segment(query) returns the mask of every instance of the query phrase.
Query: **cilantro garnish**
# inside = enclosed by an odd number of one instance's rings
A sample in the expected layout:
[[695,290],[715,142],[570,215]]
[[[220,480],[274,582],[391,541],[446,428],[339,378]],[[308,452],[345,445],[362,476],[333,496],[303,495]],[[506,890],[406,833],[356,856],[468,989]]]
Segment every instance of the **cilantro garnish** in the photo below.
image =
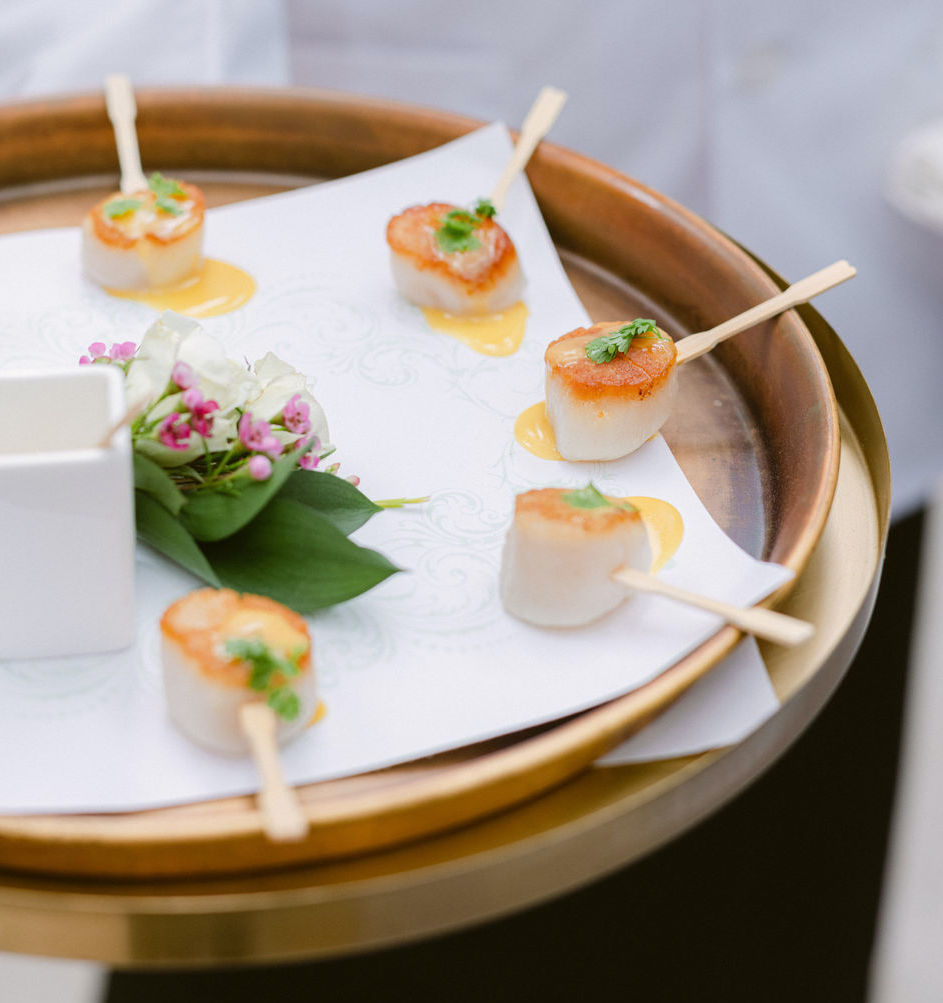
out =
[[465,252],[477,249],[482,244],[474,234],[474,230],[481,226],[482,222],[496,216],[496,208],[489,199],[479,199],[471,212],[463,209],[453,209],[447,213],[435,235],[439,247],[446,253]]
[[141,207],[142,203],[140,200],[131,198],[120,198],[111,200],[104,205],[103,210],[104,214],[112,219],[125,215],[134,211]]
[[612,360],[617,353],[623,353],[627,351],[635,337],[649,336],[665,341],[665,336],[660,333],[654,320],[638,318],[628,324],[608,334],[593,340],[585,346],[586,357],[596,364],[604,363]]
[[251,669],[248,684],[250,689],[265,694],[268,705],[281,717],[289,721],[294,720],[300,712],[300,702],[295,692],[284,682],[276,682],[277,677],[291,678],[300,672],[300,662],[305,649],[298,649],[285,658],[278,657],[266,643],[259,639],[246,639],[230,638],[225,643],[226,652],[236,658],[248,663]]
[[163,212],[173,216],[180,215],[183,210],[174,199],[163,196],[158,196],[155,201],[156,208]]
[[438,245],[445,253],[466,252],[476,249],[482,245],[474,235],[474,230],[480,225],[481,220],[466,210],[456,209],[448,212],[442,221],[440,228],[436,231],[435,236]]
[[497,210],[493,204],[489,199],[479,199],[474,206],[474,211],[475,215],[481,218],[493,218],[496,214]]
[[608,508],[620,508],[627,511],[636,511],[635,506],[628,502],[615,502],[605,496],[590,482],[585,488],[575,489],[562,495],[562,500],[574,508],[587,509]]
[[267,703],[275,713],[287,721],[291,721],[297,718],[300,711],[300,701],[296,693],[286,686],[273,689],[268,695]]
[[164,197],[181,196],[185,197],[186,193],[177,181],[171,178],[167,178],[158,172],[153,172],[148,179],[148,188],[159,198]]

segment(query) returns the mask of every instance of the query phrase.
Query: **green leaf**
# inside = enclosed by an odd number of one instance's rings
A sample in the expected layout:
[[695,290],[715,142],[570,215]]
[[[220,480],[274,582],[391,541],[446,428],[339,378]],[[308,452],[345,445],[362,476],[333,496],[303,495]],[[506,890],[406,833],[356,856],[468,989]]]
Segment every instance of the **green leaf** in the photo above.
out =
[[608,334],[590,341],[585,347],[585,356],[595,363],[599,364],[611,361],[617,353],[623,353],[628,350],[633,340],[637,337],[651,336],[660,340],[665,340],[665,336],[660,333],[654,320],[639,318]]
[[148,179],[148,187],[158,198],[174,196],[185,196],[185,191],[175,179],[165,177],[159,172],[153,172]]
[[290,475],[277,497],[292,499],[321,514],[343,533],[348,535],[367,522],[373,515],[383,510],[348,481],[335,475],[319,471],[298,470]]
[[636,511],[636,507],[630,503],[621,501],[616,502],[603,495],[591,482],[584,488],[574,490],[561,495],[561,499],[572,507],[582,509],[615,508],[620,508],[630,512]]
[[251,668],[248,686],[255,691],[267,694],[267,703],[278,715],[288,720],[294,720],[300,711],[300,701],[292,689],[283,683],[275,685],[275,679],[296,676],[299,672],[299,662],[306,649],[296,652],[290,658],[282,658],[276,655],[265,642],[257,638],[229,638],[225,644],[225,650],[236,658],[246,662]]
[[219,588],[221,582],[194,539],[174,516],[150,494],[138,489],[135,493],[135,515],[138,535],[152,547],[179,564],[204,581]]
[[607,507],[613,507],[613,503],[596,488],[593,484],[589,483],[585,488],[573,490],[561,496],[562,500],[572,507],[584,509],[591,509]]
[[299,715],[301,708],[299,697],[290,687],[284,686],[275,688],[268,694],[267,703],[277,715],[288,721],[295,720]]
[[156,463],[135,450],[132,455],[133,459],[134,485],[136,490],[145,492],[152,496],[172,514],[177,516],[186,500],[185,495],[178,488],[170,475]]
[[481,225],[481,220],[465,210],[455,209],[447,213],[435,235],[438,246],[446,253],[462,253],[476,249],[481,246],[480,241],[474,236],[473,231]]
[[498,211],[490,199],[481,198],[476,203],[474,207],[474,212],[476,216],[483,218],[493,218]]
[[174,199],[162,196],[158,196],[154,202],[158,210],[173,216],[177,216],[181,214],[183,210]]
[[353,543],[324,516],[293,499],[276,497],[245,528],[222,542],[205,544],[202,549],[222,583],[234,589],[268,595],[303,614],[345,601],[370,589],[400,569],[381,554]]
[[222,492],[214,485],[204,490],[197,489],[189,493],[180,514],[183,524],[196,539],[202,541],[218,541],[233,535],[249,523],[269,502],[282,487],[286,480],[296,467],[301,453],[297,451],[285,454],[275,461],[270,477],[264,481],[249,480],[247,473],[232,483],[234,489],[230,492]]
[[103,208],[104,214],[112,219],[125,215],[134,211],[142,206],[141,200],[130,198],[123,198],[121,199],[114,199],[106,203]]

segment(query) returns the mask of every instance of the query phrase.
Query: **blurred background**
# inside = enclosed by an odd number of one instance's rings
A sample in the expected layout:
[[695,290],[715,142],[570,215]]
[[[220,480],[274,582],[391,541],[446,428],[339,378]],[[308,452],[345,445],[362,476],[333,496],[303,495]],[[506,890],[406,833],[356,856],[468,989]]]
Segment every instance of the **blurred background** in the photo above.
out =
[[4,1000],[140,1000],[308,991],[348,1000],[403,991],[428,999],[604,998],[616,991],[648,1000],[863,999],[874,948],[899,752],[900,727],[927,509],[943,470],[943,284],[940,280],[943,218],[943,7],[933,0],[773,3],[754,0],[587,0],[484,0],[465,6],[422,0],[125,0],[120,6],[82,0],[6,0],[0,7],[0,101],[99,89],[106,72],[127,72],[137,86],[240,84],[329,88],[429,105],[516,127],[542,84],[553,83],[571,95],[551,139],[622,170],[701,214],[792,280],[843,257],[858,267],[858,279],[829,293],[819,308],[851,350],[884,417],[893,466],[895,519],[874,622],[847,679],[822,716],[779,764],[732,805],[656,855],[592,887],[515,918],[425,944],[353,959],[250,973],[112,977],[94,967],[6,957],[0,967]]

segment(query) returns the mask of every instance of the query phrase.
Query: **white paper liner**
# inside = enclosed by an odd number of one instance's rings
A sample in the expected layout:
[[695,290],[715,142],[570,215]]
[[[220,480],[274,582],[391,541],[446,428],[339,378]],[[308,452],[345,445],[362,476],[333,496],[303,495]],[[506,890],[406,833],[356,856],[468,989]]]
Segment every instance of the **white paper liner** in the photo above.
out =
[[[504,614],[496,590],[501,547],[516,493],[536,486],[596,484],[605,493],[662,497],[680,509],[686,527],[682,546],[661,575],[681,586],[744,605],[755,602],[789,579],[791,571],[750,559],[713,523],[659,436],[629,458],[610,463],[580,464],[541,461],[514,444],[513,419],[542,397],[543,352],[548,340],[589,320],[564,274],[529,187],[521,177],[512,186],[501,221],[515,241],[528,283],[525,299],[531,311],[524,345],[514,356],[490,359],[428,328],[420,311],[400,298],[391,285],[384,231],[389,216],[410,204],[442,199],[466,205],[489,190],[511,150],[507,129],[495,124],[427,154],[336,182],[215,210],[208,217],[207,253],[250,271],[260,290],[244,309],[203,322],[235,358],[255,359],[270,349],[315,380],[345,472],[360,474],[364,491],[374,498],[432,495],[424,507],[382,513],[354,536],[408,570],[354,601],[310,618],[326,717],[284,751],[285,775],[294,784],[384,767],[562,717],[633,689],[691,651],[719,627],[717,618],[656,597],[637,597],[597,624],[574,631],[539,630]],[[146,546],[138,547],[138,643],[121,655],[0,664],[0,745],[9,763],[0,780],[0,811],[121,811],[222,797],[257,789],[255,772],[249,760],[225,759],[196,748],[173,729],[165,712],[160,678],[158,617],[170,602],[199,583]],[[0,238],[0,262],[6,289],[0,309],[0,357],[6,367],[61,366],[77,359],[92,341],[138,340],[156,314],[140,304],[111,297],[80,277],[78,230],[61,229]],[[765,699],[757,705],[757,723],[770,709]]]

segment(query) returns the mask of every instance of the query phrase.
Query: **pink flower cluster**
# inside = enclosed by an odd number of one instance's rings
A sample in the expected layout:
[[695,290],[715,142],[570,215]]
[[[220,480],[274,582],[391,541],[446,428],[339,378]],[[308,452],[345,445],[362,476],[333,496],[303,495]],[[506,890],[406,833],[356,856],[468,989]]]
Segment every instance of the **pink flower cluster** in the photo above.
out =
[[175,411],[167,415],[160,423],[158,427],[158,438],[163,445],[173,450],[184,450],[188,447],[191,429],[184,416]]
[[183,402],[191,414],[190,424],[194,431],[205,438],[211,436],[213,425],[213,417],[218,410],[218,403],[214,400],[206,400],[200,390],[194,387],[189,387],[182,395]]
[[[301,393],[295,393],[283,406],[280,412],[269,421],[254,419],[250,411],[241,412],[237,427],[238,438],[225,443],[217,456],[210,461],[210,481],[232,476],[244,465],[252,479],[263,482],[271,476],[274,462],[286,451],[299,451],[298,464],[304,470],[318,470],[322,455],[322,440],[312,435],[311,406],[303,400]],[[214,400],[207,400],[199,387],[199,379],[192,366],[178,359],[172,367],[168,384],[156,403],[174,398],[175,409],[161,418],[148,421],[146,414],[139,422],[138,435],[154,439],[168,449],[183,453],[191,447],[194,435],[208,441],[213,434],[215,418],[219,417],[219,404]],[[126,370],[137,352],[137,344],[130,342],[114,343],[109,350],[104,342],[94,342],[80,359],[80,364],[116,363]],[[284,448],[278,436],[281,429],[298,438]],[[338,464],[328,467],[328,472],[336,473]],[[346,478],[356,485],[360,479],[352,476]]]
[[302,469],[311,470],[315,470],[320,462],[320,453],[322,445],[320,438],[316,436],[299,439],[295,445],[295,449],[302,449],[311,444],[311,449],[299,458],[299,465]]
[[[270,422],[253,419],[251,412],[246,412],[241,417],[238,424],[239,439],[243,447],[252,454],[247,464],[250,475],[256,480],[266,480],[271,474],[273,461],[281,455],[283,450],[282,443],[274,436]],[[284,406],[281,412],[274,420],[290,432],[301,437],[294,444],[292,448],[301,449],[312,443],[314,447],[300,458],[299,465],[304,469],[314,470],[318,465],[321,442],[317,437],[311,438],[307,436],[311,429],[310,406],[301,399],[301,394],[295,394]]]
[[309,405],[301,400],[300,394],[295,394],[284,406],[282,412],[282,419],[286,428],[293,433],[304,436],[310,431],[311,427]]
[[248,452],[256,454],[249,459],[247,466],[251,477],[256,480],[266,480],[272,472],[272,461],[281,455],[282,445],[272,433],[270,424],[264,420],[254,421],[250,412],[245,412],[241,417],[238,424],[239,441]]
[[137,350],[137,346],[134,342],[129,341],[121,343],[114,343],[109,351],[104,342],[96,342],[88,346],[89,355],[80,356],[79,363],[85,365],[102,362],[110,362],[125,363],[131,361]]
[[[204,438],[208,438],[212,432],[214,415],[218,410],[218,403],[213,400],[206,400],[201,392],[195,386],[189,385],[182,395],[182,402],[188,410],[186,414],[176,411],[169,413],[158,425],[158,437],[161,443],[170,449],[181,450],[188,448],[191,432],[195,432]],[[173,381],[180,385],[175,375]],[[180,366],[186,365],[179,362],[175,367]]]
[[182,361],[176,361],[172,367],[171,376],[172,381],[180,390],[187,390],[195,386],[197,381],[191,366]]

